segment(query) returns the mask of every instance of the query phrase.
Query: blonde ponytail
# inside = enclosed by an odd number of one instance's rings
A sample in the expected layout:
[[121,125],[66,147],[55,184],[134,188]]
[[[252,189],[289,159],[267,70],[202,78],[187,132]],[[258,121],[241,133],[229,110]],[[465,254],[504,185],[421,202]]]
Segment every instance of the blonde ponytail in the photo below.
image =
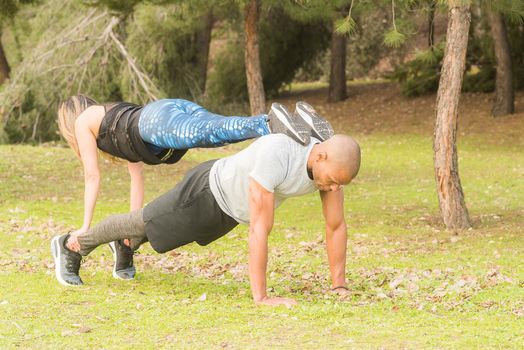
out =
[[58,119],[59,129],[61,134],[79,158],[80,154],[75,134],[75,122],[79,115],[89,107],[93,105],[97,105],[97,102],[87,96],[81,95],[75,95],[62,102],[58,109]]

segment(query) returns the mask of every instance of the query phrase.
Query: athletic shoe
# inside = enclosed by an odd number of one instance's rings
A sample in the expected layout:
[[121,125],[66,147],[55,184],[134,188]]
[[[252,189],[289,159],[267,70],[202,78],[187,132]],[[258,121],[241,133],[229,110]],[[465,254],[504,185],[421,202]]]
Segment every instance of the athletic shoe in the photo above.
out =
[[83,283],[79,275],[79,271],[82,257],[79,253],[74,252],[68,249],[65,244],[70,235],[66,234],[61,236],[55,236],[51,242],[51,249],[55,265],[55,274],[57,279],[62,285],[71,286],[82,285]]
[[311,136],[312,136],[322,141],[325,141],[334,135],[334,131],[330,123],[324,118],[319,115],[313,107],[305,102],[300,101],[296,103],[296,107],[295,114],[299,117],[308,125],[311,130]]
[[309,144],[310,138],[310,134],[307,125],[299,118],[294,117],[287,109],[285,106],[279,103],[273,103],[270,111],[268,114],[269,121],[268,122],[269,128],[271,133],[281,133],[287,135],[300,144],[303,145]]
[[133,264],[133,255],[134,253],[132,249],[124,244],[123,241],[116,241],[108,243],[112,251],[114,259],[113,273],[113,277],[119,279],[127,280],[134,279],[136,272],[136,270]]

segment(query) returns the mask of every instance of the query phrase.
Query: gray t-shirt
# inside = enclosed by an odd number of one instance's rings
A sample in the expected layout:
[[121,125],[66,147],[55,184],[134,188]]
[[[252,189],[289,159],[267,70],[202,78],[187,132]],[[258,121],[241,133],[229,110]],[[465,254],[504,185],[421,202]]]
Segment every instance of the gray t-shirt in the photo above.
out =
[[309,146],[302,146],[283,134],[271,134],[258,139],[245,149],[234,155],[216,161],[210,172],[210,188],[218,204],[223,211],[240,223],[249,224],[250,217],[248,191],[250,177],[267,190],[275,194],[275,208],[282,204],[286,198],[299,196],[316,191],[317,189],[314,183],[307,174],[307,160],[314,144],[321,142],[313,138]]

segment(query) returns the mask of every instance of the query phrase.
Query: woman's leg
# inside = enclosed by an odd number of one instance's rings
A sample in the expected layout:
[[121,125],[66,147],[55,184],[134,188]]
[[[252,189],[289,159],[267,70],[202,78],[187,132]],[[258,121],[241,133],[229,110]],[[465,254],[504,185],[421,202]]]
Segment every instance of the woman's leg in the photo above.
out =
[[139,126],[140,135],[145,142],[164,148],[185,149],[199,147],[216,147],[266,135],[270,133],[268,126],[268,119],[266,115],[262,115],[250,117],[227,117],[211,113],[197,104],[190,101],[179,99],[167,99],[153,102],[145,106],[140,115]]

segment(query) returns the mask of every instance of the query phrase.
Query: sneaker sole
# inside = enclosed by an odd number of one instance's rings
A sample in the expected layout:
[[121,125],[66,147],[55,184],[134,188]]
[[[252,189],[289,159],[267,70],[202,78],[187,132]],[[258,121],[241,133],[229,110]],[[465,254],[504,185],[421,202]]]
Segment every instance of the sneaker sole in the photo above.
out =
[[112,274],[115,279],[117,279],[125,281],[133,280],[134,278],[135,277],[127,279],[126,279],[119,276],[116,271],[116,262],[117,258],[116,253],[116,249],[115,242],[110,242],[109,245],[113,255],[114,265],[113,264]]
[[[302,118],[314,131],[314,132],[324,139],[320,141],[324,141],[328,139],[332,136],[334,132],[328,121],[321,117],[315,112],[311,110],[309,106],[301,105],[303,106],[298,105],[296,111],[300,118]],[[314,119],[311,115],[315,115]]]
[[288,117],[289,113],[288,113],[284,110],[282,105],[274,103],[273,105],[272,103],[271,109],[274,113],[278,120],[283,123],[286,128],[295,135],[295,137],[303,143],[305,143],[304,137],[299,133],[297,131],[298,127],[295,122],[289,119]]
[[51,244],[51,249],[54,260],[55,268],[55,276],[59,283],[65,286],[70,287],[77,287],[81,285],[70,284],[63,280],[61,276],[61,267],[59,253],[58,253],[60,249],[59,246],[59,240],[60,236],[56,236],[52,239]]

